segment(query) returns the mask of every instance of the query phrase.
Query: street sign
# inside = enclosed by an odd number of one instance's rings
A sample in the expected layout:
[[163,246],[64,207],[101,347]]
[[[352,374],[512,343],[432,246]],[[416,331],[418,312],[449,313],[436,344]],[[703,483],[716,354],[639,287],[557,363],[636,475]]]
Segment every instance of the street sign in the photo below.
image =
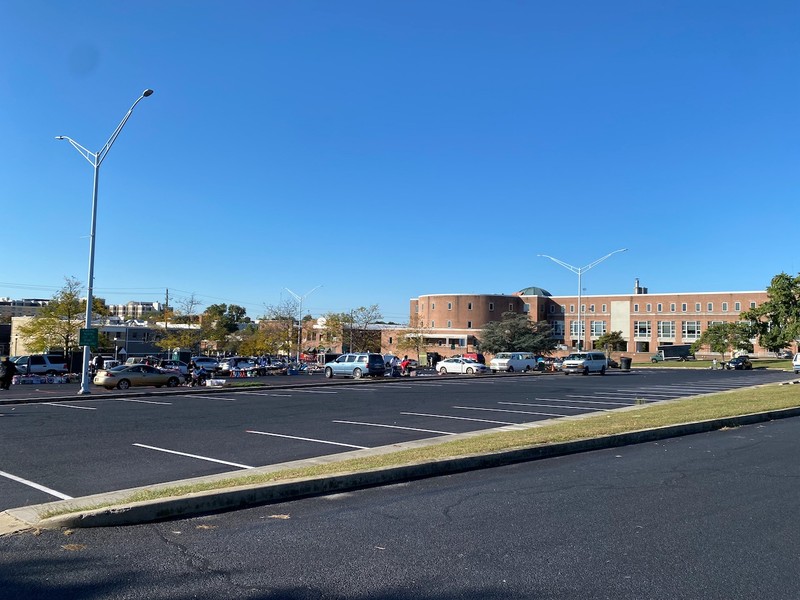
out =
[[81,328],[79,332],[79,346],[89,346],[93,348],[97,348],[99,341],[99,330],[96,328]]

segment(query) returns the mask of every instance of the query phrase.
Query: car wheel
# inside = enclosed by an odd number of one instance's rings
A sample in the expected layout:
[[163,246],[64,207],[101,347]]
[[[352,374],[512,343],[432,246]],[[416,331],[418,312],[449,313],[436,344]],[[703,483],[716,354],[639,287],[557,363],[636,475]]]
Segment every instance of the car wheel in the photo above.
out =
[[605,367],[601,367],[600,374],[602,376],[604,376],[606,372],[606,371]]
[[445,367],[441,367],[439,371],[440,375],[445,375],[447,374],[447,370]]
[[360,368],[356,368],[353,372],[353,378],[358,379],[360,379],[361,378],[363,373],[362,372]]
[[466,369],[466,373],[469,374],[474,374],[474,369],[470,367]]
[[333,372],[331,367],[327,367],[324,372],[325,377],[329,379],[333,377]]
[[509,365],[507,369],[507,372],[512,373],[514,372],[514,367]]
[[122,379],[117,385],[117,389],[125,390],[129,389],[131,385],[129,380],[125,379]]
[[654,358],[652,358],[651,361],[651,363],[654,363],[659,362]]
[[180,382],[178,378],[176,377],[171,377],[167,382],[167,387],[176,387],[178,386]]
[[582,370],[582,375],[587,376],[589,375],[589,371],[588,367],[584,367],[583,372]]
[[569,375],[569,372],[567,371],[563,371],[564,375]]

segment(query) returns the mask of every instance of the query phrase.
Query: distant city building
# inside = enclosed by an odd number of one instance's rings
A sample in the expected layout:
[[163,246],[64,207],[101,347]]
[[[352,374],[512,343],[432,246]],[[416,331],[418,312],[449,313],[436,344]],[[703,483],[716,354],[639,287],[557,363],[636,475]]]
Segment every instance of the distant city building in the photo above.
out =
[[34,316],[38,313],[40,309],[49,303],[50,299],[13,299],[5,297],[0,297],[0,317]]
[[125,304],[108,305],[109,315],[119,317],[122,319],[146,319],[151,313],[158,313],[163,311],[163,305],[159,302],[139,302],[131,301]]

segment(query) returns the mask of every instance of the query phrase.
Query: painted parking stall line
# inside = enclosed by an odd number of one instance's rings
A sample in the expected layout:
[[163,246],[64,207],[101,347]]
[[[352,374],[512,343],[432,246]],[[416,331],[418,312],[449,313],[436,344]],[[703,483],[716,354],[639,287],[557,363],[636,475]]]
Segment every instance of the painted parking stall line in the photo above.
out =
[[182,396],[182,398],[188,398],[192,399],[197,398],[203,399],[223,401],[234,402],[238,401],[238,398],[230,398],[222,396],[212,395],[206,395],[192,394],[188,395]]
[[361,422],[341,420],[334,420],[332,423],[357,425],[373,427],[395,429],[437,434],[446,435],[456,435],[452,432],[442,431],[400,426],[384,424]]
[[567,405],[540,404],[515,402],[498,402],[499,405],[520,406],[547,408],[558,408],[591,411],[610,411],[614,409]]
[[563,417],[563,414],[550,413],[527,411],[505,409],[501,409],[481,407],[454,406],[453,409],[464,410],[469,410],[491,412],[496,412],[518,414],[526,414],[540,416],[559,417]]
[[418,416],[434,418],[439,418],[475,422],[479,422],[492,424],[507,425],[513,426],[519,424],[511,422],[506,422],[494,420],[482,419],[450,415],[446,415],[426,413],[406,412],[401,412],[400,415]]
[[355,445],[325,440],[280,434],[271,432],[267,432],[252,430],[247,430],[246,433],[289,439],[318,443],[333,445],[358,449],[369,449],[369,447]]
[[131,444],[137,447],[161,452],[176,455],[182,456],[225,465],[232,466],[244,469],[250,469],[254,468],[253,466],[245,465],[204,456],[187,453],[169,449],[152,446],[138,443]]
[[148,400],[134,399],[126,399],[124,398],[120,401],[127,402],[140,403],[158,405],[172,405],[172,403],[170,402],[152,401]]
[[98,410],[94,407],[88,407],[76,405],[64,404],[53,402],[45,402],[44,405],[55,406],[66,408],[78,409],[87,410]]
[[[629,406],[631,402],[627,399],[625,399],[629,401],[623,402],[615,402],[596,400],[578,400],[583,404],[588,404],[610,406]],[[567,402],[570,401],[563,398],[543,398],[537,397],[534,399],[538,401],[551,402]]]
[[72,497],[54,490],[45,486],[36,483],[0,470],[0,476],[43,492],[63,500],[67,500],[72,499]]

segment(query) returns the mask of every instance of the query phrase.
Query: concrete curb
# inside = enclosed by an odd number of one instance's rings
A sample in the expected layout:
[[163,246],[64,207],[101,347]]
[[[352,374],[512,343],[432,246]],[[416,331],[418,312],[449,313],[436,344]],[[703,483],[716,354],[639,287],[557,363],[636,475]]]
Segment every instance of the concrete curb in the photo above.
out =
[[[119,526],[179,518],[360,489],[468,471],[653,441],[780,419],[800,416],[800,407],[792,408],[637,431],[598,438],[551,444],[488,454],[476,455],[357,472],[227,488],[181,496],[95,509],[99,504],[117,501],[122,502],[136,492],[216,480],[226,480],[258,473],[274,472],[289,468],[339,462],[361,456],[389,453],[405,449],[442,443],[441,439],[425,440],[303,461],[296,461],[249,471],[244,476],[240,471],[169,483],[8,510],[0,514],[0,536],[28,529],[42,529]],[[42,516],[66,508],[74,508],[75,512],[48,518]],[[487,434],[482,431],[462,435],[466,437]],[[507,427],[500,430],[519,429],[519,427]],[[448,436],[448,442],[460,436]]]

